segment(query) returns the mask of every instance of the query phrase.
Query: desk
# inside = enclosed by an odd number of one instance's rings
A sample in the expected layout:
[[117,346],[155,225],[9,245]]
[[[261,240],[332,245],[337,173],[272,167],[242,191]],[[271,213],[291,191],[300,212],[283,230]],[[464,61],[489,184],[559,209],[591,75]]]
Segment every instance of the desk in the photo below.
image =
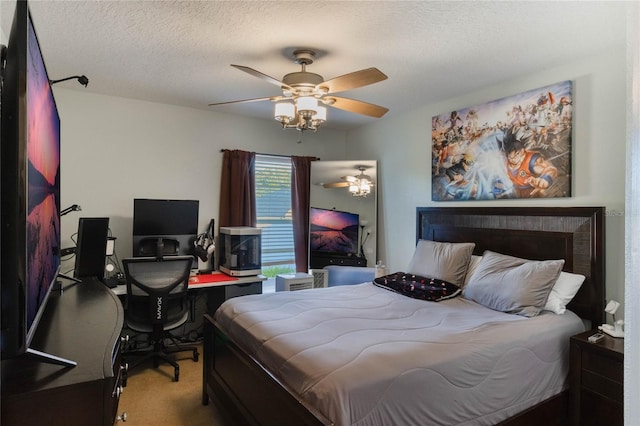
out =
[[[262,294],[262,282],[266,280],[266,277],[262,275],[252,276],[244,276],[232,277],[218,271],[216,271],[211,274],[214,275],[229,278],[221,280],[217,277],[215,281],[195,283],[190,281],[189,286],[189,290],[198,291],[205,291],[207,296],[207,313],[213,316],[218,307],[226,300],[235,297],[251,294]],[[112,289],[113,293],[119,296],[126,296],[126,285],[119,285]]]
[[26,357],[3,360],[1,366],[2,378],[1,425],[53,425],[76,426],[95,425],[110,426],[114,424],[121,389],[120,334],[123,324],[123,311],[121,303],[102,283],[92,279],[84,279],[82,283],[63,283],[64,293],[52,293],[42,317],[32,343],[33,348],[78,362],[75,367],[70,368],[34,361]]

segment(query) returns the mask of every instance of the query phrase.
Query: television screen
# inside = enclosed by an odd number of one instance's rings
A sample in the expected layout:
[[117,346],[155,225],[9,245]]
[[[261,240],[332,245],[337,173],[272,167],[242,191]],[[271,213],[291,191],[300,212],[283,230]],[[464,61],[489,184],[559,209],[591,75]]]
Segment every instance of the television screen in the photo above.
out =
[[27,2],[16,2],[16,11],[10,35],[2,84],[2,258],[2,335],[1,342],[3,358],[19,355],[27,351],[60,268],[60,119]]
[[60,264],[59,252],[60,242],[60,218],[59,214],[60,192],[60,120],[32,21],[28,19],[27,90],[27,188],[28,209],[27,218],[27,298],[28,302],[27,315],[27,326],[29,331],[56,277]]
[[310,246],[310,251],[330,254],[341,255],[358,254],[358,237],[359,215],[354,213],[311,207],[309,220],[310,222],[310,232],[309,236]]

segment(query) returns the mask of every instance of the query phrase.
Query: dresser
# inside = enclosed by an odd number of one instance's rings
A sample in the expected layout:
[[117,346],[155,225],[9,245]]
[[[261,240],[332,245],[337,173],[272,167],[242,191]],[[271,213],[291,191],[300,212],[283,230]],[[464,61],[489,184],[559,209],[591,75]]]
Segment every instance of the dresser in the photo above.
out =
[[571,424],[575,426],[605,425],[610,426],[623,425],[623,378],[624,340],[606,335],[603,339],[595,343],[588,342],[588,338],[598,331],[592,330],[570,337],[570,412]]
[[348,266],[367,267],[367,260],[365,257],[361,257],[354,255],[344,255],[340,256],[322,253],[310,253],[310,269],[320,269],[329,265]]
[[52,292],[31,345],[33,349],[77,362],[76,367],[68,367],[36,361],[27,357],[19,357],[2,361],[1,370],[1,422],[2,426],[49,425],[81,426],[92,425],[112,426],[119,417],[117,413],[123,368],[120,359],[120,336],[124,317],[122,305],[116,296],[103,284],[96,280],[88,279],[81,283],[63,282],[63,292]]

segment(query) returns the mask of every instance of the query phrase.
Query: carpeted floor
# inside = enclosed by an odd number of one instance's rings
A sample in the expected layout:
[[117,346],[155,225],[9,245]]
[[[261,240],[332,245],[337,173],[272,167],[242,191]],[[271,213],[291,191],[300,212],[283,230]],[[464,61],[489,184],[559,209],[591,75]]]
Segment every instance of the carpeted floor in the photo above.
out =
[[127,426],[144,426],[148,425],[159,426],[232,426],[225,420],[212,402],[205,406],[201,404],[202,396],[202,383],[203,353],[200,345],[200,358],[197,363],[192,360],[190,352],[185,352],[175,355],[180,367],[180,377],[178,382],[173,381],[173,367],[163,362],[155,369],[150,361],[148,365],[141,365],[129,372],[127,384],[121,396],[118,409],[118,414],[127,413]]

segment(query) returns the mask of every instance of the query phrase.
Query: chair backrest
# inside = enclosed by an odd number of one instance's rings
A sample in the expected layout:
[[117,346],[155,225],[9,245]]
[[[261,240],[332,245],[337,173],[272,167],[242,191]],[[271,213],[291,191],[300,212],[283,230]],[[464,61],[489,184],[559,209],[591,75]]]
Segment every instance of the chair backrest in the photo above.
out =
[[182,316],[189,308],[187,301],[188,284],[193,258],[192,256],[169,256],[161,258],[149,257],[137,257],[123,259],[123,264],[127,286],[126,315],[129,320],[155,325],[168,323]]
[[375,267],[361,267],[351,266],[329,265],[324,267],[328,272],[328,287],[345,285],[358,284],[365,282],[370,282],[375,279],[376,269]]

